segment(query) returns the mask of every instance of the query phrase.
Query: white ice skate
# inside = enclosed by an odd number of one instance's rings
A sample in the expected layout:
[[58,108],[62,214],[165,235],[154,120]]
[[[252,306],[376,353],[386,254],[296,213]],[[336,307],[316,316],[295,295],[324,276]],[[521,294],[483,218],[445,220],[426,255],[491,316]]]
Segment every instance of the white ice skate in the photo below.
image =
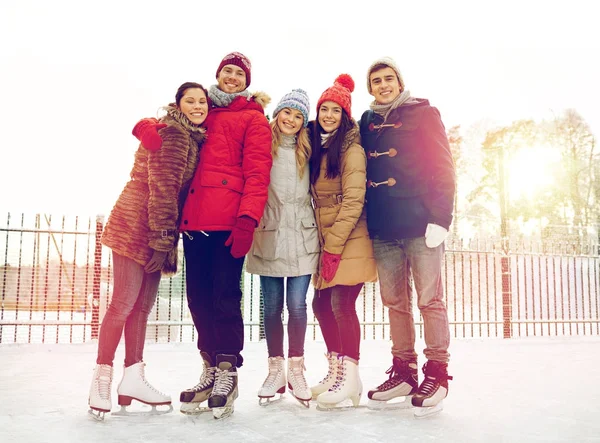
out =
[[[285,361],[283,357],[279,356],[275,357],[269,357],[268,361],[269,371],[268,375],[258,393],[259,401],[259,406],[266,406],[270,404],[281,400],[286,389],[286,380],[284,366]],[[277,399],[274,398],[276,394],[280,394]]]
[[338,358],[338,354],[336,352],[332,352],[325,355],[328,361],[328,371],[325,377],[318,383],[310,388],[311,390],[313,400],[316,400],[319,395],[323,393],[328,391],[335,383],[337,375]]
[[228,417],[234,412],[234,404],[235,400],[238,396],[238,375],[236,365],[237,359],[235,355],[218,354],[216,358],[216,366],[215,381],[213,389],[208,401],[208,405],[212,410],[214,419],[220,419]]
[[[337,375],[335,384],[326,392],[320,394],[317,398],[317,410],[326,411],[355,408],[359,406],[363,386],[358,371],[358,361],[344,356],[338,356]],[[349,399],[351,402],[351,407],[348,403]]]
[[190,415],[202,414],[200,413],[211,411],[211,409],[206,406],[201,405],[203,402],[207,401],[213,389],[215,378],[215,374],[216,368],[212,364],[210,356],[206,352],[201,352],[204,366],[199,382],[193,388],[182,391],[180,395],[180,403],[181,401],[180,411],[185,414]]
[[[122,408],[111,415],[117,416],[144,415],[158,415],[171,412],[173,409],[170,396],[162,393],[152,386],[145,378],[145,363],[139,362],[124,369],[123,377],[118,387],[118,403]],[[129,411],[126,407],[131,405],[133,399],[153,407],[150,411]],[[157,406],[168,406],[168,409],[157,409]]]
[[111,401],[111,392],[113,372],[113,366],[103,364],[99,365],[97,364],[94,369],[92,382],[91,384],[88,402],[90,408],[88,412],[93,418],[99,421],[104,420],[104,416],[106,412],[110,412],[112,406]]
[[449,376],[447,372],[447,363],[430,360],[423,367],[425,378],[419,387],[417,392],[412,399],[412,403],[416,408],[414,414],[415,418],[422,418],[430,416],[443,411],[443,399],[448,395],[448,380],[452,380],[452,376]]
[[385,373],[390,375],[387,380],[376,388],[368,392],[368,399],[367,407],[374,410],[405,409],[412,408],[412,396],[417,392],[418,386],[418,370],[415,362],[404,361],[396,357],[394,357],[392,366]]
[[312,398],[312,393],[307,384],[304,374],[305,369],[304,362],[304,357],[290,357],[288,360],[288,369],[287,373],[288,383],[288,388],[293,395],[301,404],[307,408],[310,408],[310,401]]

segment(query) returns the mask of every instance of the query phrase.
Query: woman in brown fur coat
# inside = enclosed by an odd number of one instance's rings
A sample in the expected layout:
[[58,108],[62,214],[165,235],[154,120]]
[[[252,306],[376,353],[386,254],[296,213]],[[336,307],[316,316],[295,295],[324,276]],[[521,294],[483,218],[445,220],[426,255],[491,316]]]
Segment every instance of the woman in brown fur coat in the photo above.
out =
[[319,269],[313,280],[316,292],[313,301],[313,311],[318,320],[327,347],[329,367],[328,375],[311,389],[320,409],[329,409],[350,398],[357,407],[363,390],[358,371],[360,344],[360,328],[355,306],[359,294],[365,282],[375,281],[377,277],[372,244],[368,234],[364,207],[366,187],[366,156],[361,146],[358,126],[351,116],[351,93],[355,87],[350,75],[342,74],[336,79],[335,83],[322,94],[317,105],[317,118],[312,127],[311,188],[321,246],[321,257]]
[[118,388],[119,405],[130,405],[132,399],[151,405],[171,405],[171,398],[152,387],[145,379],[143,357],[147,320],[156,299],[161,274],[170,274],[176,271],[178,230],[182,205],[198,162],[199,148],[205,137],[205,129],[201,126],[208,113],[208,93],[201,84],[188,82],[178,87],[175,103],[166,107],[166,115],[162,118],[159,133],[162,139],[162,148],[154,151],[148,146],[138,148],[130,178],[112,210],[102,237],[102,243],[112,249],[114,266],[114,287],[111,302],[102,323],[99,339],[97,360],[89,395],[90,412],[99,419],[111,410],[111,386],[115,352],[124,329],[125,333],[125,364],[123,378]]

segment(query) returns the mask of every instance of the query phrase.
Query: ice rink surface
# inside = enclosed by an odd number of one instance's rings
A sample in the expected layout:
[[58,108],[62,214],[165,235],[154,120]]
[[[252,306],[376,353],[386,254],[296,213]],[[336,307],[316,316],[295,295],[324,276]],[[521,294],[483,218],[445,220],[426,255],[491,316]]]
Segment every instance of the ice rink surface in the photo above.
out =
[[[145,355],[147,378],[153,385],[173,398],[174,412],[160,416],[116,417],[108,414],[104,422],[97,422],[87,415],[87,399],[95,358],[97,344],[0,344],[0,442],[280,442],[442,442],[600,442],[600,337],[537,337],[514,339],[458,339],[451,341],[449,374],[453,376],[443,412],[420,420],[414,418],[412,410],[372,411],[366,408],[367,390],[383,382],[387,376],[384,372],[391,365],[390,342],[367,340],[362,342],[360,372],[365,389],[359,409],[328,412],[317,411],[313,401],[310,409],[304,408],[287,393],[283,401],[264,407],[259,406],[256,394],[267,374],[267,352],[265,342],[247,343],[244,351],[245,365],[239,370],[240,394],[232,417],[219,421],[210,414],[191,417],[179,413],[179,391],[197,384],[201,369],[201,359],[193,343],[147,344]],[[308,383],[313,385],[326,373],[324,342],[307,340],[305,351]],[[121,344],[117,353],[113,386],[113,411],[118,410],[116,388],[122,375],[123,348]],[[423,343],[419,342],[417,348],[420,353],[419,368],[425,361],[422,355]]]

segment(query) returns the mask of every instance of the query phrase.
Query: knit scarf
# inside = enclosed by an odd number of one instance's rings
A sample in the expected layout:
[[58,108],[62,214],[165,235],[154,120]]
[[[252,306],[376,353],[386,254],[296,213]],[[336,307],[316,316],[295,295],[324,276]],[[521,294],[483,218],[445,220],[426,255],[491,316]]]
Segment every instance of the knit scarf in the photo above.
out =
[[209,97],[213,104],[218,107],[226,107],[230,105],[235,98],[242,96],[248,99],[251,97],[251,93],[247,89],[238,93],[233,93],[231,94],[224,92],[217,87],[217,85],[212,85],[209,89]]
[[325,147],[327,141],[337,130],[337,129],[333,131],[328,133],[321,133],[321,146]]
[[379,115],[383,116],[385,122],[390,113],[395,109],[406,103],[407,104],[413,103],[418,101],[412,97],[409,90],[404,90],[394,101],[388,104],[379,104],[374,100],[370,105],[370,109]]

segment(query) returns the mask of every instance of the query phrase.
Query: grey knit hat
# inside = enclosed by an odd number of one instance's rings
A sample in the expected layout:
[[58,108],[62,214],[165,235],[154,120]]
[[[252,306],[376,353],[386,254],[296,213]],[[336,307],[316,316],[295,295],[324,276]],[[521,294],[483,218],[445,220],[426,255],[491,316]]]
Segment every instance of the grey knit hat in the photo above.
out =
[[373,62],[370,66],[367,73],[367,84],[368,92],[370,93],[372,92],[370,82],[370,74],[374,71],[375,66],[380,65],[384,65],[392,68],[395,72],[398,78],[401,90],[405,89],[404,81],[400,72],[394,60],[390,57],[381,57]]
[[297,110],[302,113],[304,120],[303,124],[306,128],[308,124],[309,109],[310,109],[309,99],[307,94],[304,90],[300,89],[294,89],[289,93],[284,95],[273,112],[273,120],[281,110],[285,108],[291,108]]

